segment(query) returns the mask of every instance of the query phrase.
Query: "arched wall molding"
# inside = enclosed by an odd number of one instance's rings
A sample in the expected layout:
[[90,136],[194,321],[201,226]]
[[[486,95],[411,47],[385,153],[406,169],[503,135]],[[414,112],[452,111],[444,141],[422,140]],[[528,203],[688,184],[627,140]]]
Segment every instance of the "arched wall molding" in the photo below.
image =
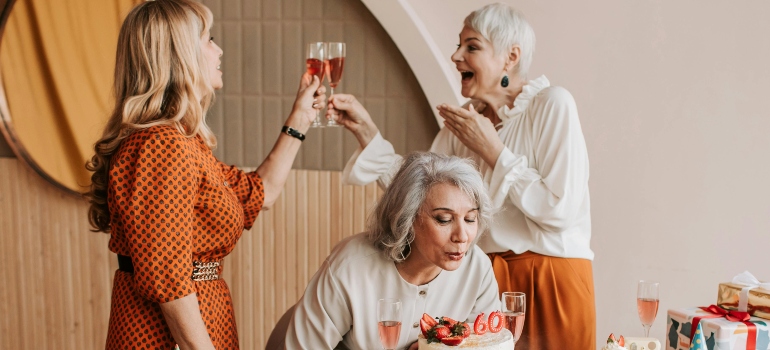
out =
[[[468,100],[460,94],[460,84],[456,77],[458,73],[441,51],[420,17],[407,0],[386,1],[376,0],[361,0],[377,19],[393,40],[410,66],[431,106],[435,106],[442,103],[452,103],[461,104]],[[443,127],[443,120],[434,107],[433,112],[440,127]]]

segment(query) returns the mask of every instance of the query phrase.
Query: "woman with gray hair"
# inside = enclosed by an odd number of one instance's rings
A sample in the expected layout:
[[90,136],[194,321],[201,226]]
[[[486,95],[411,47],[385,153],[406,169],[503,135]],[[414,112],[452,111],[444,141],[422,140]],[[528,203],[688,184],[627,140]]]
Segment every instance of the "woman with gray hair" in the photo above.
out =
[[[465,19],[457,50],[451,57],[461,77],[462,95],[472,100],[462,107],[443,104],[437,107],[445,126],[435,138],[430,151],[470,158],[477,161],[495,207],[503,208],[479,246],[491,257],[500,291],[518,291],[527,293],[526,320],[522,336],[515,346],[522,349],[551,349],[560,348],[591,349],[596,347],[594,291],[592,269],[590,202],[588,189],[589,167],[587,152],[574,98],[566,89],[551,85],[545,76],[526,81],[535,45],[534,31],[519,12],[508,5],[499,3],[485,6],[469,14]],[[353,132],[361,146],[348,163],[342,175],[348,184],[366,184],[376,180],[382,187],[390,184],[393,171],[401,161],[390,143],[383,139],[366,110],[350,95],[331,96],[328,116]]]
[[377,305],[380,298],[398,298],[402,303],[401,330],[397,349],[416,348],[417,337],[421,330],[417,323],[424,313],[472,322],[479,313],[489,313],[500,308],[497,285],[489,260],[475,244],[489,224],[491,212],[490,202],[481,177],[470,160],[431,153],[414,153],[406,159],[369,218],[367,232],[352,236],[338,243],[313,277],[294,311],[285,340],[286,349],[331,349],[338,346],[350,349],[381,349],[377,323]]

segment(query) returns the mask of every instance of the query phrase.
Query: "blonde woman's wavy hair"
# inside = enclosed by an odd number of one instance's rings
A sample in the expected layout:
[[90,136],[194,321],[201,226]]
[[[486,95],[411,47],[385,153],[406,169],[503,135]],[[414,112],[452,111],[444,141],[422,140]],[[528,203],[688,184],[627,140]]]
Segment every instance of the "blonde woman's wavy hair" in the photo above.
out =
[[94,145],[95,154],[86,164],[86,168],[93,172],[91,188],[84,196],[90,201],[89,220],[95,231],[110,233],[110,215],[107,203],[108,176],[112,157],[126,137],[136,130],[159,125],[173,125],[179,132],[188,137],[200,135],[210,148],[216,147],[216,138],[205,122],[205,115],[214,98],[214,90],[211,84],[205,56],[201,50],[201,37],[209,31],[213,18],[211,11],[200,3],[188,0],[154,0],[140,3],[129,13],[122,25],[118,40],[114,78],[114,94],[115,104],[101,138]]

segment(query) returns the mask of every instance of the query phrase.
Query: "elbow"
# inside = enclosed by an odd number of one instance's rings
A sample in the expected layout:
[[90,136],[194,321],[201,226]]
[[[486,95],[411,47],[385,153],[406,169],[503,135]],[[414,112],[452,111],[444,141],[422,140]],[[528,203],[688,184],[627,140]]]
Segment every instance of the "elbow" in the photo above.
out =
[[547,232],[558,233],[562,233],[582,224],[585,219],[585,214],[590,212],[588,198],[582,195],[577,195],[571,191],[558,196],[552,193],[548,198],[538,198],[532,197],[522,198],[523,202],[532,204],[521,208],[527,218],[539,226],[543,230]]
[[263,201],[262,210],[268,210],[273,207],[278,200],[280,196],[283,189],[283,183],[279,186],[270,182],[263,178],[263,185],[264,197]]
[[266,210],[270,210],[274,204],[275,204],[276,200],[268,201],[267,198],[264,202],[261,210],[265,211]]
[[262,210],[268,210],[272,208],[273,206],[277,201],[280,194],[280,192],[274,195],[270,194],[269,194],[267,190],[265,190],[265,196],[264,201],[262,206]]

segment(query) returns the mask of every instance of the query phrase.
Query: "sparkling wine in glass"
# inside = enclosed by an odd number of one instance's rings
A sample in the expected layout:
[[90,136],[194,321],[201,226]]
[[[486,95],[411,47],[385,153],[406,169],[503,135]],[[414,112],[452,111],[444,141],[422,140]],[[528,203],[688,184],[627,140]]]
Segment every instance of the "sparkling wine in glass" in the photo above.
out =
[[504,292],[502,295],[502,311],[505,318],[505,326],[513,335],[514,344],[520,339],[525,321],[526,303],[526,297],[525,293],[517,292]]
[[[323,80],[326,71],[324,61],[326,57],[326,43],[322,42],[316,42],[308,44],[306,56],[306,68],[308,74],[317,76],[322,84]],[[316,117],[310,127],[324,127],[319,111],[316,110]]]
[[637,308],[639,316],[645,332],[645,337],[649,337],[649,331],[656,317],[659,305],[659,283],[641,280],[638,284],[637,295]]
[[[335,89],[341,81],[346,54],[346,44],[342,42],[329,42],[327,45],[327,53],[325,63],[327,69],[329,80],[329,85],[331,89],[331,95],[335,94]],[[326,126],[340,126],[333,120],[329,120]]]
[[399,299],[387,298],[385,299],[379,299],[377,307],[377,316],[379,335],[382,346],[386,350],[392,350],[397,348],[399,340],[401,327],[401,302]]

